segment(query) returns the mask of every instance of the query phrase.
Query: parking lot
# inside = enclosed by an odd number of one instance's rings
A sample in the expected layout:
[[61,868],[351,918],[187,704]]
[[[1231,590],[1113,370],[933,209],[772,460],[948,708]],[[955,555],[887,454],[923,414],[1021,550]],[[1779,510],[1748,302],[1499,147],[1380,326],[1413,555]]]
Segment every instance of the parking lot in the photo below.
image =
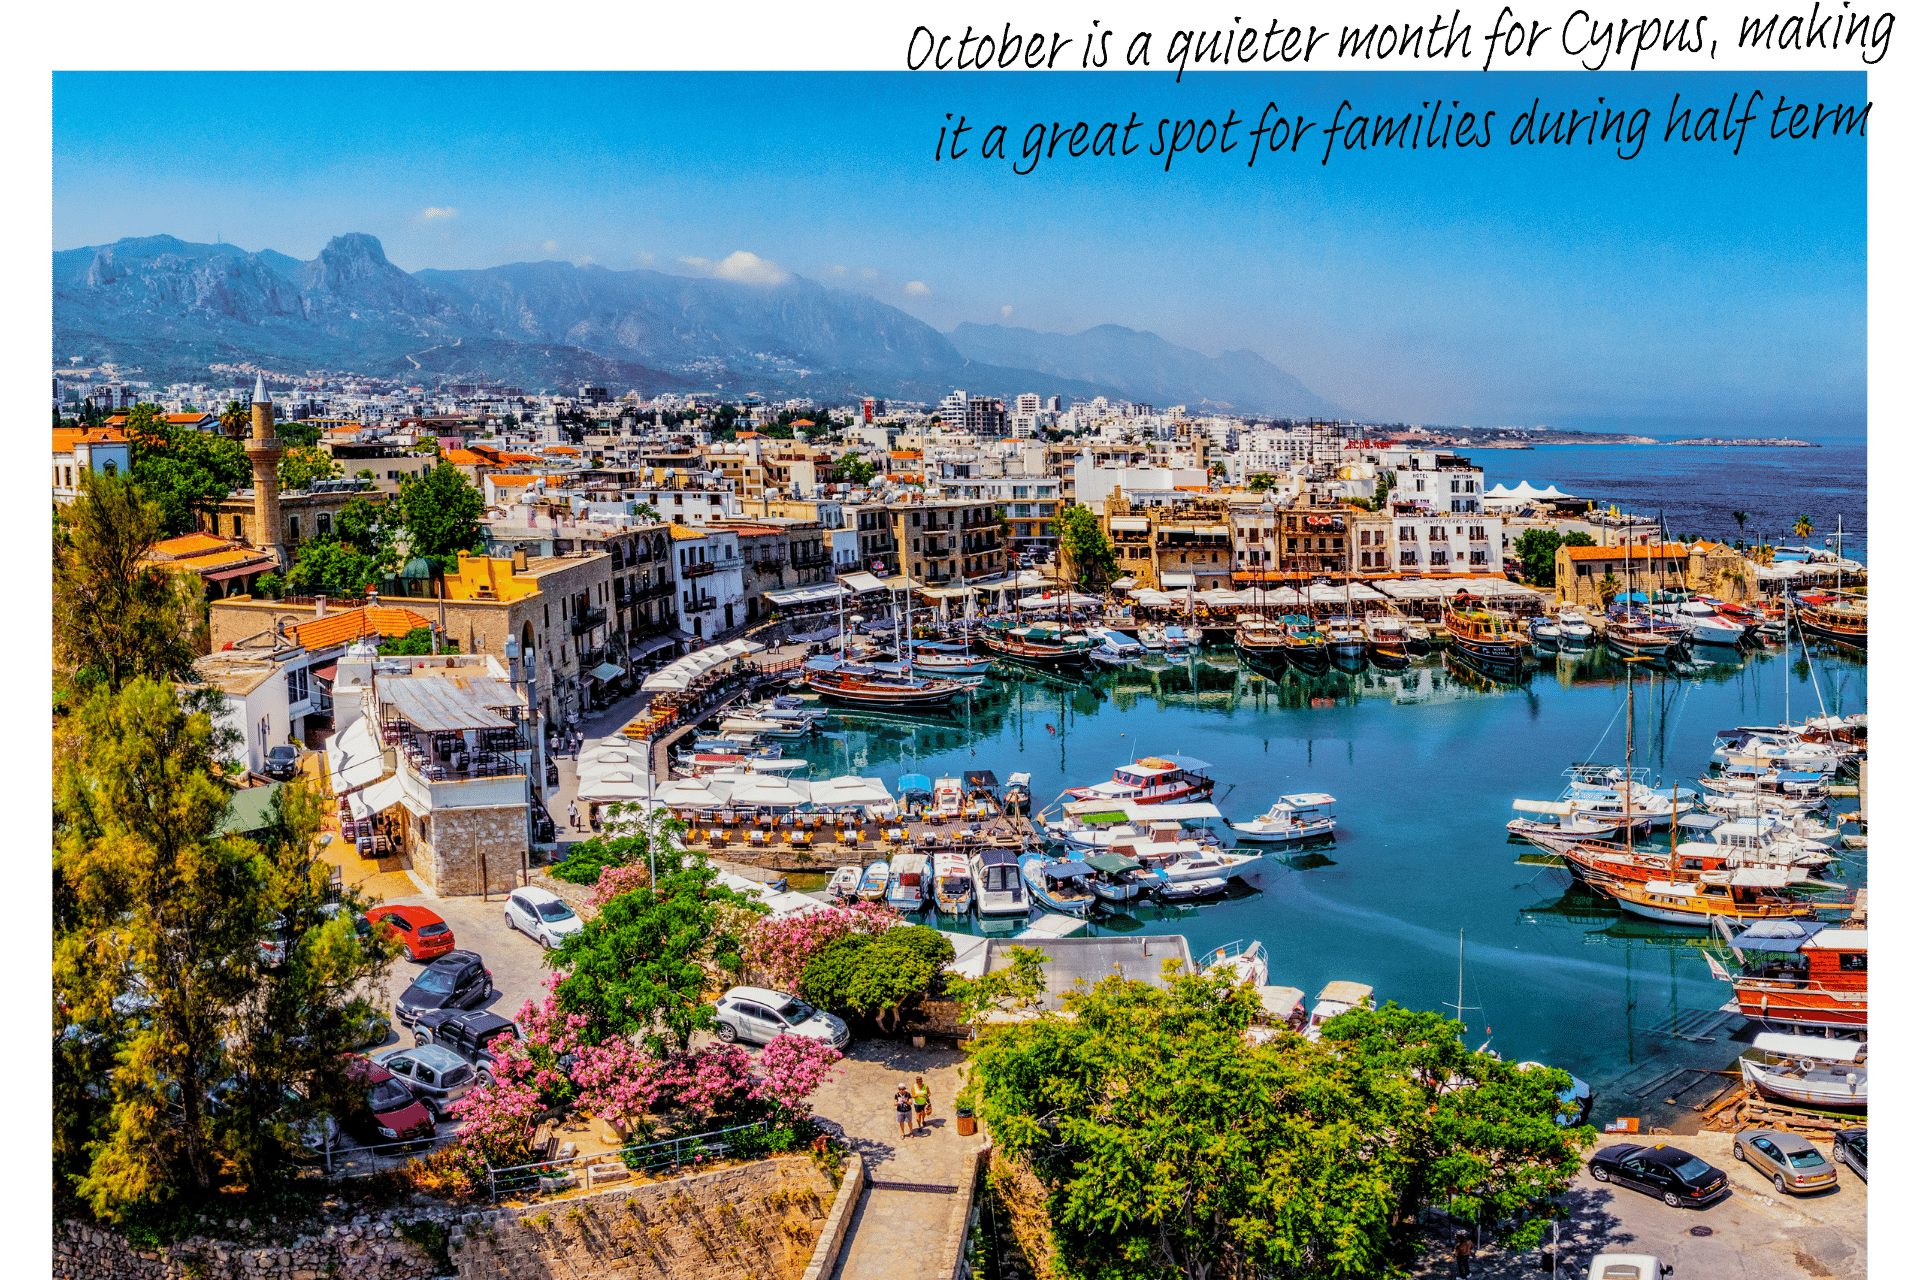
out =
[[[1741,1280],[1805,1280],[1809,1277],[1864,1277],[1867,1273],[1867,1187],[1850,1169],[1841,1167],[1836,1187],[1803,1196],[1780,1196],[1756,1170],[1732,1158],[1732,1134],[1707,1132],[1681,1137],[1639,1140],[1671,1142],[1727,1172],[1733,1192],[1704,1208],[1670,1208],[1653,1196],[1596,1181],[1583,1168],[1565,1198],[1574,1219],[1562,1229],[1562,1277],[1586,1277],[1586,1262],[1601,1252],[1651,1253],[1673,1266],[1673,1280],[1737,1277]],[[1519,1254],[1489,1246],[1477,1253],[1472,1274],[1489,1277],[1541,1277],[1539,1249]],[[1453,1275],[1451,1255],[1438,1246],[1416,1275],[1434,1277]],[[1603,1147],[1624,1139],[1602,1134],[1597,1145]],[[1825,1155],[1831,1144],[1820,1138],[1815,1143]]]

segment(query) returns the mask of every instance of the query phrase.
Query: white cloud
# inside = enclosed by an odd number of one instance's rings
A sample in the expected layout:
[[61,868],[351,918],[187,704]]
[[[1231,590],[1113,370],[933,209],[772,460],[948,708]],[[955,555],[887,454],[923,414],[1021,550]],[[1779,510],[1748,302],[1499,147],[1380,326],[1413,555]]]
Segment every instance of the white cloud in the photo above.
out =
[[776,263],[743,250],[738,250],[718,262],[700,257],[683,257],[678,261],[702,274],[717,278],[752,284],[775,285],[786,282],[791,274]]
[[450,219],[456,216],[458,211],[455,207],[428,207],[423,209],[418,216],[425,221],[430,221]]
[[870,267],[866,268],[862,268],[859,273],[861,279],[870,281],[878,278],[879,274],[878,270]]
[[920,281],[909,281],[904,285],[904,290],[908,295],[917,296],[928,296],[933,292],[928,285]]
[[1003,305],[1000,309],[1000,314],[1004,317],[1008,317],[1012,315],[1014,309],[1011,304]]
[[557,241],[549,239],[543,242],[540,247],[543,252],[551,254],[557,251],[558,247]]
[[634,260],[637,265],[641,267],[650,267],[656,260],[655,255],[647,251],[639,251],[634,254]]

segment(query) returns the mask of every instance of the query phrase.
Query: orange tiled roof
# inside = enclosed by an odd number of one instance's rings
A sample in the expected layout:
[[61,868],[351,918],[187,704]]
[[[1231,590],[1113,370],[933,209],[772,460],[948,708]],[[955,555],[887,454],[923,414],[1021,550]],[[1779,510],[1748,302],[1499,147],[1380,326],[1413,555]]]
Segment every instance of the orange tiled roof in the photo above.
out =
[[157,542],[151,550],[158,555],[175,559],[197,556],[231,548],[236,545],[226,538],[204,532],[195,532]]
[[119,431],[111,427],[94,428],[53,428],[52,451],[56,453],[70,453],[77,443],[125,443],[126,437]]
[[521,453],[501,453],[497,455],[500,461],[504,463],[527,463],[536,462],[540,460],[536,455]]
[[391,606],[369,606],[345,611],[296,626],[293,630],[299,643],[310,650],[327,648],[369,635],[399,637],[432,624],[429,619],[409,609]]
[[214,420],[214,415],[207,413],[179,413],[165,415],[165,420],[173,424],[187,425]]
[[1640,560],[1654,558],[1681,559],[1689,554],[1689,545],[1681,543],[1668,543],[1651,545],[1573,546],[1566,548],[1572,560],[1628,559],[1631,552],[1631,559]]
[[890,457],[897,460],[915,460],[921,458],[922,454],[917,450],[907,450],[905,451],[894,451],[890,452]]
[[464,449],[452,449],[446,455],[446,460],[455,465],[480,465],[492,460],[484,458],[475,452]]
[[543,451],[544,453],[555,454],[578,455],[581,451],[573,446],[559,445],[549,445]]
[[511,487],[531,484],[537,477],[529,474],[492,474],[485,478],[498,486]]

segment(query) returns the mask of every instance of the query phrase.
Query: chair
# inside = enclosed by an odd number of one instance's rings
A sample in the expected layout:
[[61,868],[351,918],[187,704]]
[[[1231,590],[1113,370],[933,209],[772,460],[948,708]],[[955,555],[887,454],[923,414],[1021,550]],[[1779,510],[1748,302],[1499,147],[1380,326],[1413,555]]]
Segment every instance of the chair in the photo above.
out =
[[755,830],[749,833],[749,844],[755,847],[765,847],[768,843],[768,836],[766,832],[761,830]]

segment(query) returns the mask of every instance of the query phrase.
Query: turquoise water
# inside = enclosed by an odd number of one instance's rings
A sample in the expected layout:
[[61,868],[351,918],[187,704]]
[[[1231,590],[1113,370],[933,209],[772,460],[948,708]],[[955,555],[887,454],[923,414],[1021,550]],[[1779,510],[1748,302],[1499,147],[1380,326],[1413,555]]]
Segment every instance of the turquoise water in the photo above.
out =
[[[1704,934],[1635,920],[1569,886],[1565,873],[1515,865],[1524,847],[1506,839],[1513,798],[1554,799],[1572,761],[1622,758],[1625,745],[1626,667],[1601,649],[1578,660],[1550,657],[1516,683],[1496,684],[1450,658],[1426,658],[1402,672],[1267,677],[1244,669],[1226,648],[1172,665],[1161,661],[1080,681],[998,676],[964,709],[949,717],[881,719],[848,715],[804,745],[817,777],[854,771],[894,783],[903,772],[953,777],[968,769],[1032,773],[1036,804],[1049,804],[1063,788],[1099,781],[1135,757],[1175,751],[1212,762],[1216,802],[1229,820],[1258,815],[1281,793],[1324,790],[1337,797],[1338,842],[1313,856],[1263,863],[1233,900],[1174,910],[1137,909],[1098,931],[1181,931],[1197,954],[1235,938],[1262,938],[1272,955],[1271,982],[1315,992],[1333,978],[1373,983],[1380,999],[1433,1010],[1455,1000],[1459,935],[1465,930],[1464,1001],[1474,1044],[1488,1037],[1507,1058],[1539,1058],[1600,1079],[1648,1049],[1650,1030],[1689,1010],[1717,1008],[1730,994],[1710,977],[1696,944]],[[1668,786],[1704,773],[1715,729],[1782,718],[1783,675],[1790,674],[1792,714],[1817,712],[1816,677],[1829,708],[1855,713],[1866,706],[1865,663],[1822,649],[1788,664],[1778,648],[1687,675],[1635,667],[1634,756]]]

